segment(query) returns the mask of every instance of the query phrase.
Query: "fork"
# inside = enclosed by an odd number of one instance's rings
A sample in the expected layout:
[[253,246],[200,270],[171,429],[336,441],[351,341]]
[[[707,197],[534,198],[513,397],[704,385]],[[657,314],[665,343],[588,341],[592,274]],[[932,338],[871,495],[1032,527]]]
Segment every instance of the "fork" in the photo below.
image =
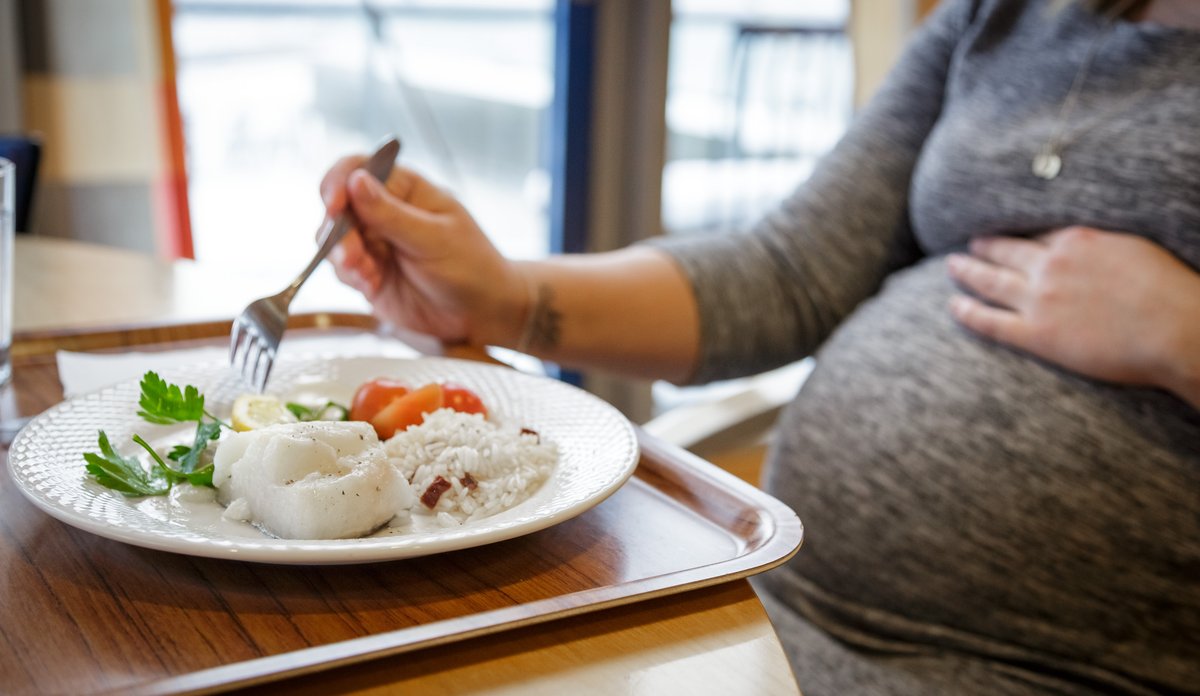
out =
[[[259,299],[249,304],[233,322],[231,330],[230,364],[260,394],[265,388],[287,325],[288,307],[299,289],[317,267],[356,222],[348,207],[333,220],[327,220],[319,231],[320,246],[308,265],[291,284],[277,294]],[[364,166],[369,173],[381,181],[386,181],[400,150],[400,142],[394,137],[390,137],[377,149]]]

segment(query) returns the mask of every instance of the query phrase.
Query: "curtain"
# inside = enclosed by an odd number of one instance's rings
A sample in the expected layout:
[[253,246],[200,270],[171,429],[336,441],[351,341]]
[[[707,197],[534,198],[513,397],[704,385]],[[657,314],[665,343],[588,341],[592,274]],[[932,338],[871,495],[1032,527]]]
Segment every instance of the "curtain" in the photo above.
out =
[[22,114],[24,130],[40,134],[44,150],[33,220],[33,232],[153,252],[165,258],[191,257],[192,250],[183,161],[182,135],[174,86],[173,54],[170,39],[170,3],[166,0],[18,0],[18,27],[23,75]]

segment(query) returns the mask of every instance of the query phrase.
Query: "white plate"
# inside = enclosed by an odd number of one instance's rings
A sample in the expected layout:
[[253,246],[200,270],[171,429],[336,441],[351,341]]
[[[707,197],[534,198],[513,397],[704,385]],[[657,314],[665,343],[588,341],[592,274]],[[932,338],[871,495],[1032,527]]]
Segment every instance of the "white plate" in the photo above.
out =
[[[356,563],[400,559],[471,547],[508,539],[549,527],[582,513],[615,492],[631,475],[638,461],[638,447],[632,426],[615,408],[588,393],[555,380],[527,375],[507,368],[451,359],[319,358],[313,356],[279,361],[273,373],[270,392],[292,401],[298,397],[326,397],[347,404],[357,386],[368,379],[387,375],[417,385],[433,381],[456,381],[479,393],[495,419],[529,428],[558,445],[560,458],[551,478],[526,501],[502,513],[449,529],[430,525],[386,530],[367,538],[340,540],[287,540],[271,538],[248,524],[221,519],[221,508],[208,490],[179,485],[173,495],[130,499],[97,484],[86,475],[82,453],[97,450],[97,430],[105,430],[116,449],[125,456],[146,454],[130,439],[136,432],[161,451],[190,438],[195,426],[156,426],[136,417],[139,388],[136,380],[63,402],[35,418],[18,436],[9,450],[9,469],[20,490],[38,507],[66,523],[101,536],[144,547],[193,555],[274,563],[315,564]],[[225,364],[210,364],[162,372],[171,383],[196,385],[205,396],[208,411],[227,418],[234,398],[245,390]]]

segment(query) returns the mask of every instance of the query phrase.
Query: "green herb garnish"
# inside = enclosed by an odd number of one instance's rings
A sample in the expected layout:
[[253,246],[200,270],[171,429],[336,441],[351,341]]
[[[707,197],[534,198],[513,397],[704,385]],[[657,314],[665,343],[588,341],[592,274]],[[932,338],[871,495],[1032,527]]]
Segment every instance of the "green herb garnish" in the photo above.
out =
[[196,429],[192,446],[176,445],[166,457],[178,465],[172,468],[139,434],[131,439],[148,452],[152,460],[148,470],[135,458],[122,457],[112,447],[105,432],[99,430],[98,443],[100,454],[84,453],[87,472],[100,484],[132,497],[166,494],[175,483],[187,481],[195,485],[212,486],[213,464],[201,467],[201,459],[210,442],[218,439],[221,429],[231,427],[207,412],[204,407],[204,397],[195,386],[182,387],[166,382],[154,371],[147,371],[140,383],[141,391],[138,415],[147,422],[164,425],[195,421]]
[[284,405],[300,422],[321,421],[345,421],[349,419],[349,410],[344,406],[333,401],[328,401],[324,406],[314,408],[290,401]]
[[153,371],[148,371],[140,382],[141,392],[138,415],[148,422],[159,424],[171,424],[189,421],[201,421],[205,415],[204,398],[195,386],[188,386],[182,389],[177,385],[169,384]]
[[133,497],[165,494],[170,490],[172,482],[162,466],[152,466],[148,473],[136,458],[125,458],[118,454],[111,446],[105,432],[101,430],[98,437],[98,444],[102,454],[85,453],[86,468],[89,474],[100,484],[118,491],[127,496]]
[[139,435],[134,435],[132,440],[148,452],[155,463],[151,469],[162,469],[171,483],[177,483],[185,480],[194,485],[203,485],[212,486],[213,465],[211,464],[205,467],[188,471],[178,470],[167,465],[158,453]]
[[189,448],[183,445],[178,445],[168,454],[168,458],[179,463],[179,471],[185,474],[190,474],[197,471],[200,463],[201,456],[208,446],[209,442],[218,440],[222,424],[216,421],[201,423],[197,429],[192,447]]

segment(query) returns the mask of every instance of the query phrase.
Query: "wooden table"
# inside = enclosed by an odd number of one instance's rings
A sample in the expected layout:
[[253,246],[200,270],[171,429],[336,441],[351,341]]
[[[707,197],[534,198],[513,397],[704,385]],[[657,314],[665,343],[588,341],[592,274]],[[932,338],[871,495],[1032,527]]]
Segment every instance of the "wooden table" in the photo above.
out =
[[[480,638],[468,639],[256,687],[270,693],[406,693],[451,694],[471,693],[522,694],[596,693],[794,694],[799,693],[779,642],[753,590],[744,578],[678,594],[672,594]],[[50,336],[82,326],[149,325],[229,317],[251,297],[280,284],[272,277],[249,290],[217,270],[190,263],[168,264],[130,253],[55,240],[21,239],[16,249],[17,334]],[[0,417],[11,418],[45,407],[45,394],[58,385],[23,384],[20,378],[0,396]],[[341,299],[349,305],[335,309],[353,309],[354,298]],[[0,602],[21,601],[6,595]]]

